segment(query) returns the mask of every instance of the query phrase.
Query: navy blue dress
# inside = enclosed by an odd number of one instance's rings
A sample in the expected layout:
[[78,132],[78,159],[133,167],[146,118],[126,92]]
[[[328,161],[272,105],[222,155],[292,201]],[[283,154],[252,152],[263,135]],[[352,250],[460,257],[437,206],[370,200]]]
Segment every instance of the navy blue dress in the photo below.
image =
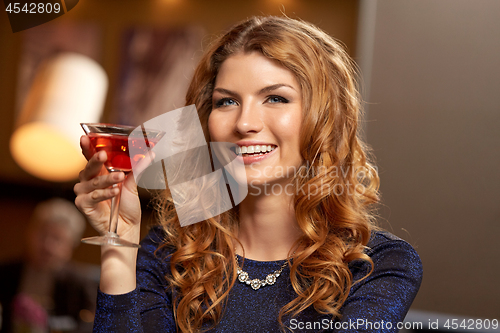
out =
[[[419,288],[422,277],[422,264],[416,251],[406,242],[387,232],[374,232],[368,245],[369,249],[367,253],[374,262],[374,271],[368,278],[352,286],[348,297],[341,310],[342,318],[332,322],[330,316],[317,313],[312,306],[302,312],[297,317],[284,319],[284,324],[289,328],[286,332],[399,332],[398,323],[402,322]],[[137,273],[137,289],[129,293],[121,295],[108,295],[100,292],[97,299],[97,308],[93,331],[97,333],[114,332],[176,332],[172,308],[172,297],[164,277],[170,270],[168,261],[164,259],[168,250],[155,252],[161,241],[161,229],[155,227],[144,240],[138,254]],[[294,298],[295,294],[290,283],[288,265],[273,285],[268,285],[255,290],[245,283],[236,282],[228,297],[226,309],[221,320],[211,332],[259,332],[280,332],[280,326],[277,319],[279,310]],[[263,262],[245,259],[243,268],[251,278],[263,278],[283,265],[284,261]],[[369,269],[369,264],[362,262],[356,262],[349,265],[355,281],[361,279]]]

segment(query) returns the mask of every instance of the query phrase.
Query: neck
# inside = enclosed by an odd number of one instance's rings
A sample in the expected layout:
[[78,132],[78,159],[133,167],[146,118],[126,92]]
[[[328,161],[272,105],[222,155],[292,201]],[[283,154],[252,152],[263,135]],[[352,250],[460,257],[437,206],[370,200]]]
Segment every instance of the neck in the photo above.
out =
[[241,203],[239,207],[240,219],[238,234],[238,238],[243,246],[243,250],[238,244],[236,248],[237,253],[244,256],[249,259],[263,261],[271,261],[287,259],[291,253],[294,242],[300,237],[301,233],[296,220],[291,196],[283,195],[256,195],[249,193],[247,197]]

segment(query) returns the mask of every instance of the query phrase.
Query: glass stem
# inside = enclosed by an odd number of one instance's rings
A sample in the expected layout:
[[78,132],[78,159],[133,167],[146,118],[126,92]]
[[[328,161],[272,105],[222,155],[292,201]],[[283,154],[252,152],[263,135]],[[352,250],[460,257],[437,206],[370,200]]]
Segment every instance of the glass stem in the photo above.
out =
[[118,236],[117,233],[118,219],[120,202],[122,189],[122,182],[119,183],[115,185],[118,187],[119,191],[117,195],[112,198],[111,205],[111,212],[110,219],[109,232]]

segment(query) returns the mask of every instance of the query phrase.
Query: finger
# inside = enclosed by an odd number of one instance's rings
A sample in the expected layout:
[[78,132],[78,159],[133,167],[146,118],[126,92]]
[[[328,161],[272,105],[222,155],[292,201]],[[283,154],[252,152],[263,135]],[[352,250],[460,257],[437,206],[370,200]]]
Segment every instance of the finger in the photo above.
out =
[[88,214],[88,210],[94,210],[97,204],[103,201],[111,199],[119,193],[119,187],[110,187],[112,188],[101,189],[95,190],[89,193],[83,194],[78,195],[75,200],[75,205],[83,212]]
[[155,156],[156,156],[154,152],[150,151],[149,150],[146,154],[145,152],[144,158],[140,160],[137,164],[133,166],[133,171],[134,175],[136,178],[140,176],[154,161]]
[[82,150],[82,153],[88,161],[89,161],[93,154],[93,150],[91,149],[90,140],[88,136],[87,135],[83,135],[80,139],[80,146]]
[[125,178],[124,172],[115,172],[109,173],[104,175],[95,177],[87,181],[83,181],[79,183],[75,184],[74,189],[76,195],[82,194],[89,193],[97,189],[103,189],[108,188],[118,183],[122,182]]
[[107,158],[106,152],[98,152],[92,156],[89,160],[84,169],[80,172],[79,177],[80,181],[87,181],[95,177],[100,174],[103,174],[105,169],[104,164]]
[[138,162],[137,164],[133,165],[132,169],[133,171],[124,184],[127,189],[132,192],[137,192],[137,183],[139,182],[140,178],[145,171],[148,170],[148,167],[151,166],[154,161],[155,156],[156,156],[154,152],[148,151],[145,155],[143,159]]

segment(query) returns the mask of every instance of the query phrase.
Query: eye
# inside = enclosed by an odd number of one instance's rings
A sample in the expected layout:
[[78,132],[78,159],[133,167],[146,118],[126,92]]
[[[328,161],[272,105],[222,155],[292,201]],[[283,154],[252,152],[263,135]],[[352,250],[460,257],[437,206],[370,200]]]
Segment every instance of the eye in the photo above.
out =
[[215,106],[216,108],[221,107],[228,106],[232,106],[237,105],[237,101],[231,98],[223,98],[217,101],[216,100]]
[[288,103],[289,101],[289,100],[281,96],[275,95],[271,96],[269,96],[267,100],[270,103]]

